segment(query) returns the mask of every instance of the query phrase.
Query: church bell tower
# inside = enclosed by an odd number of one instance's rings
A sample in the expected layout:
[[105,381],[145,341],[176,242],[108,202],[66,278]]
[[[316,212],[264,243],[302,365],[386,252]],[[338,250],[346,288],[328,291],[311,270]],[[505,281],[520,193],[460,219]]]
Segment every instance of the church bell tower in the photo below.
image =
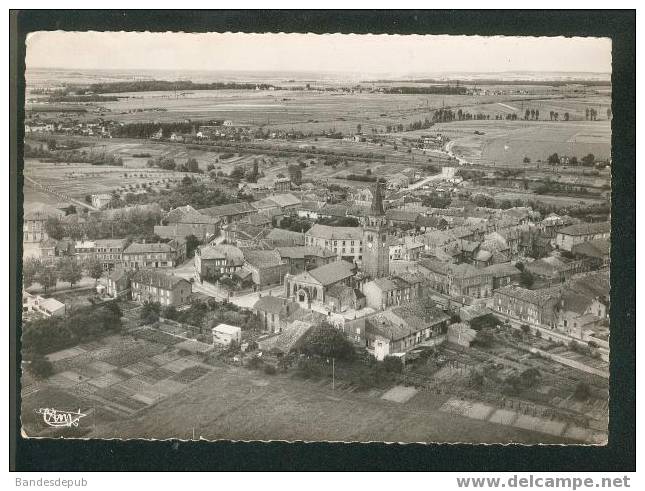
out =
[[378,179],[377,182],[369,215],[363,228],[362,243],[362,267],[363,271],[368,278],[375,279],[389,275],[389,248],[387,244],[387,221],[385,215],[383,204],[383,200],[382,183]]

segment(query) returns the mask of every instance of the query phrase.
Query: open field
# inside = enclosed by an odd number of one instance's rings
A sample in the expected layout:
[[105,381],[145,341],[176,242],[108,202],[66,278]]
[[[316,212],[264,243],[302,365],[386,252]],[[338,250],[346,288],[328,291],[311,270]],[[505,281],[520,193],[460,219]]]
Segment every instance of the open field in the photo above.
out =
[[[610,157],[611,138],[611,128],[608,121],[561,121],[557,122],[543,121],[535,122],[486,120],[488,121],[467,121],[438,124],[431,129],[447,136],[454,142],[452,149],[455,154],[474,164],[494,164],[500,166],[512,166],[521,167],[523,158],[528,156],[534,164],[539,160],[545,162],[550,154],[556,153],[580,158],[589,153],[593,153],[598,159],[606,159]],[[475,131],[482,131],[485,135],[475,135]]]
[[[44,163],[34,159],[25,159],[25,165],[24,172],[41,183],[58,192],[83,202],[86,195],[97,193],[110,193],[124,186],[150,184],[156,187],[161,187],[168,183],[178,183],[186,173],[167,171],[156,169],[138,169],[135,173],[129,167],[109,166],[95,166],[87,164]],[[47,198],[48,194],[38,190],[26,183],[24,187],[25,204],[33,202],[48,202],[51,204],[58,203],[62,200],[55,197]]]
[[81,423],[79,430],[84,435],[93,425],[98,427],[110,421],[122,420],[184,389],[193,382],[211,371],[212,367],[201,362],[200,356],[188,354],[176,347],[182,339],[148,328],[133,331],[130,335],[116,335],[50,354],[48,358],[53,363],[55,373],[45,381],[36,381],[30,377],[23,379],[22,423],[24,431],[31,436],[58,436],[63,430],[48,428],[34,411],[41,407],[51,407],[61,410],[79,410],[88,415]]
[[[193,438],[218,439],[261,440],[312,440],[413,442],[417,441],[478,442],[564,443],[572,440],[561,435],[542,433],[492,420],[479,420],[442,409],[451,397],[422,390],[418,392],[404,387],[358,392],[339,381],[333,391],[330,380],[306,381],[284,374],[272,376],[216,362],[203,363],[201,355],[192,355],[180,349],[180,339],[160,331],[144,328],[132,331],[127,335],[115,335],[48,355],[56,373],[45,381],[37,381],[28,375],[23,378],[23,395],[22,418],[25,432],[31,436],[75,436],[109,438]],[[36,411],[39,407],[53,407],[60,410],[79,410],[87,416],[81,420],[79,428],[70,430],[46,428]]]
[[329,379],[315,383],[303,381],[284,375],[268,376],[242,368],[221,366],[214,368],[213,372],[186,390],[131,419],[98,426],[87,436],[106,438],[144,437],[153,434],[158,438],[173,438],[192,439],[194,430],[195,438],[246,440],[306,440],[415,442],[419,441],[474,442],[534,442],[565,443],[567,439],[470,419],[439,411],[446,398],[421,391],[405,403],[382,399],[383,391],[364,393],[349,392],[340,387],[333,391]]

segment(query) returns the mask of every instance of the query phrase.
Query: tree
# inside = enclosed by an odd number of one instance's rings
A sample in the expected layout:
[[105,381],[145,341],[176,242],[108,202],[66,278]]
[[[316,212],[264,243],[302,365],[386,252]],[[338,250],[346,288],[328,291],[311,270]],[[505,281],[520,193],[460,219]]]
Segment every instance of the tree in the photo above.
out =
[[54,371],[52,363],[48,361],[45,357],[39,355],[32,360],[29,365],[30,370],[35,377],[42,380],[47,378],[51,376]]
[[526,155],[523,159],[523,163],[527,164],[531,162],[531,159],[527,156]]
[[594,165],[595,161],[595,156],[590,153],[583,157],[582,157],[581,161],[583,166],[590,167]]
[[397,373],[401,373],[403,370],[403,364],[400,357],[394,356],[386,356],[383,360],[383,366],[387,372]]
[[553,153],[548,157],[547,162],[550,164],[555,165],[559,164],[560,160],[560,159],[557,153]]
[[58,272],[56,267],[52,264],[48,264],[43,266],[39,272],[37,273],[36,280],[43,288],[46,292],[50,287],[55,287],[58,279]]
[[187,257],[191,258],[194,257],[195,250],[196,250],[200,243],[198,238],[194,235],[192,234],[185,237],[186,241],[186,253]]
[[347,339],[343,333],[328,323],[324,322],[307,333],[302,345],[301,350],[305,354],[327,358],[332,358],[342,360],[348,360],[352,358],[354,354],[354,350],[353,346]]
[[56,217],[49,217],[45,222],[44,228],[48,236],[53,239],[57,240],[61,240],[65,234],[65,231],[63,225],[60,220]]
[[186,167],[188,172],[194,173],[198,173],[200,172],[198,162],[195,158],[189,158],[186,163]]
[[565,112],[564,115],[564,119],[565,121],[569,121],[569,118],[570,116],[568,112]]
[[538,120],[539,120],[539,111],[537,108],[535,111],[535,119]]
[[533,286],[534,282],[534,278],[532,274],[532,273],[525,269],[521,272],[519,280],[520,284],[526,288],[530,288]]
[[580,380],[576,386],[574,393],[574,398],[582,401],[586,400],[590,397],[591,393],[590,386],[586,383]]
[[524,119],[527,120],[528,120],[531,114],[530,110],[527,108],[525,111]]
[[64,259],[59,265],[58,275],[61,280],[70,283],[70,288],[82,278],[82,269],[78,262],[73,258],[69,257]]
[[589,120],[590,114],[589,108],[586,108],[585,111],[585,119],[588,120]]
[[362,128],[361,124],[357,124],[356,128],[357,130],[357,134],[361,134]]
[[475,344],[482,347],[487,348],[492,346],[494,342],[494,337],[492,333],[489,329],[484,328],[477,332],[474,340]]
[[160,304],[155,302],[145,302],[141,310],[140,315],[140,325],[153,324],[159,320],[160,308]]
[[572,166],[577,166],[579,164],[578,160],[576,156],[574,156],[570,158],[569,163]]
[[97,283],[99,278],[103,275],[103,266],[101,262],[96,258],[91,258],[86,262],[85,266],[85,270],[90,278],[95,279],[95,283]]
[[22,271],[23,277],[23,288],[26,288],[30,286],[36,281],[38,281],[38,276],[42,269],[42,264],[41,260],[36,258],[31,257],[24,260],[23,265]]
[[85,195],[84,199],[87,204],[91,204],[92,203],[92,199],[91,195],[87,194],[89,195]]

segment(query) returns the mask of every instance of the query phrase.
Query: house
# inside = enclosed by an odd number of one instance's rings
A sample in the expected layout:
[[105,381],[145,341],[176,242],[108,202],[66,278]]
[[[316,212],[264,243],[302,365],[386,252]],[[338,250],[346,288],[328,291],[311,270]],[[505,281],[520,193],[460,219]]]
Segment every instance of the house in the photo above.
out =
[[222,323],[212,328],[212,336],[214,345],[219,344],[217,345],[229,346],[232,342],[240,343],[242,338],[241,332],[241,328],[237,326],[234,326]]
[[113,298],[124,298],[130,290],[130,272],[122,268],[118,268],[110,273],[107,278],[107,295]]
[[34,203],[32,206],[25,205],[23,220],[23,244],[33,243],[37,244],[49,238],[46,231],[45,224],[49,218],[61,218],[65,216],[65,213],[48,205],[41,203]]
[[341,260],[332,262],[323,266],[295,275],[286,275],[284,280],[285,290],[285,296],[290,299],[293,299],[303,306],[309,306],[313,303],[323,304],[327,304],[329,299],[327,297],[330,287],[339,284],[350,286],[350,280],[355,275],[356,269],[354,265],[345,261]]
[[561,287],[554,287],[537,290],[530,290],[513,285],[509,285],[499,289],[495,290],[490,306],[491,310],[508,316],[522,322],[555,328],[557,324],[557,314],[556,309],[560,299],[561,291]]
[[550,256],[525,264],[525,269],[535,276],[542,279],[549,284],[556,283],[560,283],[568,279],[578,273],[583,272],[585,265],[583,261],[579,260],[572,260],[562,257]]
[[122,262],[123,256],[123,252],[127,243],[127,239],[98,239],[94,241],[94,257],[99,261],[100,261],[105,271],[109,271],[114,270],[116,266]]
[[303,233],[278,228],[274,228],[269,230],[263,238],[263,242],[272,247],[304,246],[306,241],[305,236]]
[[364,187],[366,188],[361,188],[357,189],[350,195],[350,199],[352,200],[355,205],[366,207],[370,207],[373,200],[373,191],[368,187]]
[[237,203],[231,203],[197,210],[202,214],[215,218],[220,222],[227,223],[232,223],[240,221],[249,215],[257,212],[257,210],[250,204],[246,202],[241,202]]
[[272,195],[267,198],[277,204],[278,207],[283,211],[297,210],[300,206],[302,204],[302,200],[294,195],[289,193],[284,194],[278,194]]
[[110,203],[112,199],[112,195],[105,193],[99,194],[91,194],[91,203],[94,208],[101,209],[107,207]]
[[421,296],[422,290],[423,280],[419,275],[409,274],[396,275],[389,277],[378,278],[365,283],[362,288],[368,306],[377,310],[381,310],[415,300]]
[[244,254],[239,248],[232,245],[221,244],[213,245],[201,246],[195,250],[194,263],[195,276],[201,281],[215,276],[232,274],[241,269],[244,264]]
[[293,315],[296,310],[301,309],[298,304],[290,300],[283,298],[260,294],[260,296],[253,307],[254,313],[259,316],[264,330],[274,333],[282,332],[285,328],[289,317]]
[[279,229],[271,229],[264,227],[260,227],[244,222],[237,222],[224,226],[223,231],[226,242],[237,245],[239,247],[256,247],[271,233]]
[[280,178],[276,178],[274,182],[274,186],[273,187],[276,192],[288,192],[291,188],[291,181],[289,177],[284,177]]
[[428,281],[428,286],[432,289],[440,293],[448,295],[465,303],[468,299],[489,297],[493,289],[493,275],[485,269],[480,269],[468,264],[457,264],[447,263],[434,259],[421,259],[418,264],[419,271],[424,275]]
[[77,259],[82,262],[89,260],[93,260],[95,257],[95,249],[96,245],[95,241],[81,240],[76,242],[74,247]]
[[23,290],[23,299],[22,308],[23,314],[27,314],[34,313],[42,315],[46,317],[61,317],[65,315],[66,309],[65,304],[53,298],[45,298],[38,295],[33,295]]
[[156,225],[153,232],[161,238],[171,238],[180,236],[185,237],[192,234],[201,240],[206,240],[218,232],[218,219],[199,212],[189,205],[174,209],[167,213],[163,220],[164,225]]
[[314,323],[296,320],[286,324],[284,329],[278,333],[260,340],[258,342],[259,349],[267,352],[280,353],[285,355],[297,349],[307,334],[315,324]]
[[44,240],[39,243],[40,256],[43,261],[54,260],[58,253],[58,245],[57,241],[51,238],[47,238],[49,239]]
[[574,245],[598,239],[610,239],[611,227],[610,222],[596,222],[594,223],[581,223],[562,228],[557,232],[556,239],[556,247],[563,250],[571,252]]
[[366,299],[364,294],[358,289],[341,283],[337,283],[329,287],[326,292],[326,304],[330,307],[333,312],[344,312],[349,309],[354,310],[360,310],[366,306]]
[[288,269],[288,265],[282,260],[278,252],[273,250],[243,249],[244,260],[243,269],[251,273],[252,281],[259,287],[263,287],[267,285],[280,284]]
[[437,336],[446,333],[450,319],[444,312],[435,306],[429,305],[428,301],[424,299],[386,310],[369,317],[365,321],[365,340],[367,349],[380,361],[386,357],[405,353],[414,347],[424,343]]
[[419,212],[395,208],[390,208],[385,211],[387,223],[391,227],[398,227],[407,229],[416,228],[417,221],[420,215]]
[[566,288],[560,298],[557,308],[558,315],[556,328],[570,336],[583,340],[585,336],[585,331],[593,331],[595,326],[605,319],[607,314],[606,306],[599,300]]
[[338,227],[315,224],[305,233],[305,245],[315,247],[324,248],[333,252],[341,259],[345,261],[356,263],[361,260],[362,254],[362,238],[363,232],[360,227]]
[[610,241],[607,239],[597,239],[574,245],[571,251],[575,258],[582,260],[585,262],[588,269],[596,269],[608,267],[610,263]]
[[143,303],[143,302],[158,303],[164,306],[179,306],[189,302],[192,288],[190,282],[180,277],[163,273],[163,272],[152,269],[141,269],[132,273],[130,282],[132,300]]
[[521,274],[520,270],[509,263],[501,263],[499,264],[493,264],[485,268],[484,271],[492,276],[492,286],[494,290],[508,285],[518,280]]
[[326,249],[307,246],[292,246],[290,247],[277,247],[277,250],[282,260],[288,264],[288,270],[289,274],[295,274],[321,266],[333,261],[337,260],[337,256],[332,252]]
[[127,267],[134,269],[145,268],[171,268],[175,266],[177,261],[177,251],[170,244],[164,243],[132,243],[122,252],[123,262]]

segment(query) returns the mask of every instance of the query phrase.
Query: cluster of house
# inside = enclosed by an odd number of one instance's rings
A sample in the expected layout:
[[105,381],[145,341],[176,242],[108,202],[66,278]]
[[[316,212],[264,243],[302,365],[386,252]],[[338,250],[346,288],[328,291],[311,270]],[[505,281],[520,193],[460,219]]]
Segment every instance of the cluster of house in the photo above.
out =
[[55,121],[35,119],[30,121],[25,122],[25,135],[46,133],[70,135],[93,136],[104,138],[111,138],[111,132],[114,126],[121,123],[111,122],[100,119],[89,121],[77,121],[67,117],[62,120],[58,119]]
[[[478,207],[465,203],[447,208],[426,208],[404,193],[392,192],[387,200],[381,183],[373,190],[365,187],[351,193],[347,202],[329,204],[324,190],[270,191],[256,201],[227,204],[200,209],[186,206],[169,211],[153,230],[164,242],[150,243],[116,239],[51,242],[42,227],[47,214],[38,209],[25,216],[24,240],[39,243],[44,257],[70,253],[82,258],[98,257],[109,272],[107,294],[113,298],[126,296],[140,302],[153,301],[165,305],[180,305],[190,301],[192,282],[169,272],[186,258],[186,236],[194,235],[202,244],[195,252],[193,281],[217,283],[228,277],[261,290],[266,286],[282,285],[280,296],[261,295],[254,307],[268,332],[261,345],[283,351],[292,349],[309,329],[323,320],[334,323],[349,339],[371,351],[379,359],[408,352],[416,347],[447,338],[460,342],[472,335],[473,318],[506,319],[550,329],[570,337],[607,346],[609,298],[608,278],[610,226],[609,222],[588,223],[566,216],[550,215],[544,218],[527,206],[502,210]],[[354,219],[358,226],[314,225],[298,232],[274,227],[287,217]],[[528,272],[536,284],[520,286]],[[238,335],[230,330],[217,335],[227,339]],[[456,314],[462,322],[450,326]]]

